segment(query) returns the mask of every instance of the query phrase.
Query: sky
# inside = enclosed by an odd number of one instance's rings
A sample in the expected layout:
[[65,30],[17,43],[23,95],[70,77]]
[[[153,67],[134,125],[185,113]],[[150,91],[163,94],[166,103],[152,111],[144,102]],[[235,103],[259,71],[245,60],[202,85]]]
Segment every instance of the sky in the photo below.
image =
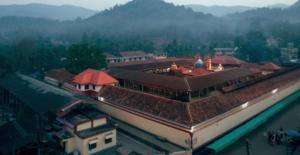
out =
[[[79,6],[96,10],[101,10],[112,7],[113,6],[117,4],[123,4],[131,0],[0,0],[0,5],[20,4],[37,3],[41,3],[55,5],[59,5],[68,4],[75,5]],[[228,6],[237,5],[254,6],[259,7],[266,6],[274,4],[281,3],[290,5],[296,2],[298,0],[166,0],[164,1],[170,2],[181,5],[190,4],[198,4],[210,6],[211,5],[224,5]]]

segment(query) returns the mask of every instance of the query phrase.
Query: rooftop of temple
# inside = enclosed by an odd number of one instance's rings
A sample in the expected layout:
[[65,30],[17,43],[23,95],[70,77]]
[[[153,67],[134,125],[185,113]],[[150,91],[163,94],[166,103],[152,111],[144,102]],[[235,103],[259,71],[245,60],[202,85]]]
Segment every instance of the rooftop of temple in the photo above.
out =
[[173,58],[161,60],[153,60],[140,63],[126,63],[122,65],[117,65],[109,66],[108,73],[119,81],[119,86],[148,93],[153,94],[180,101],[190,102],[196,99],[203,98],[215,94],[219,94],[225,91],[233,90],[237,85],[241,85],[276,72],[280,71],[284,69],[273,63],[255,64],[248,63],[238,59],[230,55],[217,55],[212,58],[208,57],[204,58],[199,57],[195,58]]
[[[297,79],[300,75],[300,69],[288,69],[264,76],[242,84],[237,84],[225,88],[229,89],[222,92],[215,93],[208,96],[192,100],[188,102],[185,102],[168,98],[161,95],[157,95],[154,93],[149,93],[144,91],[112,86],[104,86],[99,95],[100,100],[118,107],[133,111],[153,118],[179,126],[189,128],[200,123],[208,120],[242,105],[251,100],[263,95],[271,92],[279,87]],[[172,79],[169,81],[165,79],[160,79],[161,84],[160,86],[164,85],[174,88],[182,88],[186,89],[187,87],[181,84],[179,78],[175,77],[167,77]],[[215,80],[209,79],[215,77],[210,75],[209,78],[201,79],[199,85],[203,88],[205,84],[212,84]],[[233,74],[230,77],[236,76],[240,69],[229,70]],[[199,87],[189,87],[196,90]],[[223,75],[224,71],[222,74],[222,78],[227,78]],[[173,81],[175,78],[178,81]],[[133,77],[137,77],[135,74]],[[219,78],[220,76],[214,76]],[[142,76],[141,79],[145,79]]]
[[[85,89],[89,91],[94,91],[92,97],[112,106],[144,116],[155,119],[160,122],[170,124],[187,129],[216,117],[243,105],[249,101],[269,93],[278,88],[291,82],[296,80],[300,75],[300,71],[298,67],[281,67],[273,63],[249,63],[238,59],[231,55],[217,55],[213,57],[179,58],[173,58],[158,60],[152,60],[141,62],[135,62],[121,63],[109,66],[105,72],[117,81],[116,85],[103,84],[99,90]],[[85,73],[85,71],[77,76],[77,77]]]

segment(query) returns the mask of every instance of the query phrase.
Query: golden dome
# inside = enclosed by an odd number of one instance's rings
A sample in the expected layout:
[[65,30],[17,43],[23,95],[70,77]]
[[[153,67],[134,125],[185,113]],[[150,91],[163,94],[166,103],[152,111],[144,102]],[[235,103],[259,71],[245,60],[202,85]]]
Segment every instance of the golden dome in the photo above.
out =
[[174,61],[170,68],[170,70],[174,71],[178,69],[178,67]]

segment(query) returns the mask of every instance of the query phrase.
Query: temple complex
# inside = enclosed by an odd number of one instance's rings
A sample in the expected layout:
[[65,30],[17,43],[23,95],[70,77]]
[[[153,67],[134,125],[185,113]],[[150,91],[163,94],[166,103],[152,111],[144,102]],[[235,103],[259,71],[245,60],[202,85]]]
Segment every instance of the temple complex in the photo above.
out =
[[298,78],[300,75],[300,70],[296,67],[281,67],[273,63],[256,64],[244,62],[230,55],[218,55],[214,57],[198,58],[175,58],[160,60],[154,60],[110,66],[106,72],[119,82],[115,85],[104,84],[94,97],[99,101],[98,109],[108,114],[117,120],[140,130],[156,136],[167,142],[185,150],[195,151],[210,143],[218,137],[245,122],[287,96],[299,90],[300,86],[300,82]]

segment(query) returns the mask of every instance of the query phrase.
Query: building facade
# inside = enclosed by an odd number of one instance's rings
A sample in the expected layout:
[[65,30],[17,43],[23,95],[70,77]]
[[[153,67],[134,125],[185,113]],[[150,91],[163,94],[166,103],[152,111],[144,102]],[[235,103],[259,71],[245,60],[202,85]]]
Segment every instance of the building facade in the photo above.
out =
[[298,62],[299,60],[299,49],[293,46],[295,45],[293,43],[289,43],[288,45],[289,46],[285,48],[281,48],[281,57],[282,61],[287,62]]
[[78,153],[82,155],[88,155],[98,153],[105,150],[116,146],[117,141],[116,128],[109,122],[104,114],[96,111],[92,109],[87,109],[85,110],[81,109],[77,112],[71,112],[61,117],[57,120],[64,124],[64,130],[60,131],[56,135],[60,140],[60,144],[64,149],[66,153]]
[[106,60],[108,64],[121,63],[135,62],[140,61],[144,61],[148,60],[152,58],[152,56],[147,54],[143,51],[127,51],[125,52],[120,52],[120,56],[115,56],[110,54],[106,54]]

